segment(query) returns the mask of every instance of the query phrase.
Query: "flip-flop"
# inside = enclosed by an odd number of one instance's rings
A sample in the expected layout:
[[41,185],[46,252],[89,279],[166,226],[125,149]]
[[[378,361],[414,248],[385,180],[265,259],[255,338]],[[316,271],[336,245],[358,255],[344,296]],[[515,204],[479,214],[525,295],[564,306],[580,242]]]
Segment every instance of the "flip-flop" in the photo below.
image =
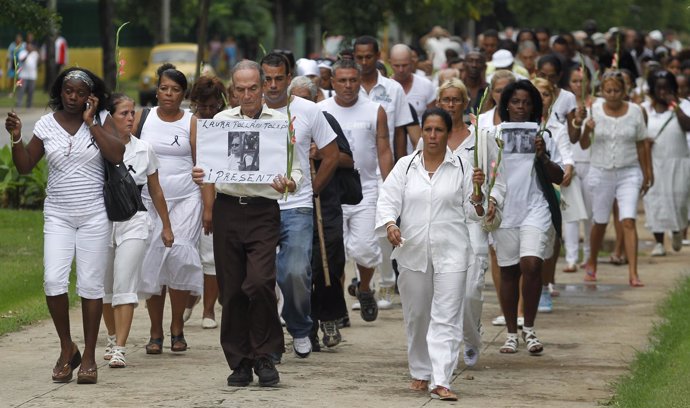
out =
[[162,354],[163,338],[150,338],[149,342],[148,343],[145,347],[146,351],[146,354]]

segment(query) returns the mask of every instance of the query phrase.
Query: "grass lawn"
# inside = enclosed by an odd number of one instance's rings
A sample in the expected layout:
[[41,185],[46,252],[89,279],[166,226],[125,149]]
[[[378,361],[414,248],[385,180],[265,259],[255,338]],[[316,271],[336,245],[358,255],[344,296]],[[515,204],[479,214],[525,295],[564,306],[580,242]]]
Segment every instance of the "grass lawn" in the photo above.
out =
[[[0,335],[16,330],[25,325],[49,317],[43,289],[43,211],[14,210],[0,209]],[[75,278],[73,275],[70,279],[70,304],[74,304],[78,301],[75,292]]]
[[631,368],[631,373],[622,379],[617,386],[616,395],[608,405],[630,408],[657,407],[673,408],[690,407],[690,317],[690,278],[688,278],[673,292],[660,308],[660,314],[664,320],[652,330],[649,349],[638,354]]

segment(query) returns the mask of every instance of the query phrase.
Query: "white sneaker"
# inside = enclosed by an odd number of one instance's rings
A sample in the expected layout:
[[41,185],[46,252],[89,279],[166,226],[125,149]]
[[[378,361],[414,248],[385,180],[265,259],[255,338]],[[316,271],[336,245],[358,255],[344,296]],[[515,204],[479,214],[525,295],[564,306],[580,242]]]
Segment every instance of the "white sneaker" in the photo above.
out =
[[476,364],[478,360],[479,354],[478,350],[474,349],[473,347],[465,346],[464,355],[464,360],[465,364],[469,367],[474,367]]
[[356,302],[352,304],[352,310],[360,310],[361,308],[360,302]]
[[205,329],[213,329],[217,327],[218,326],[216,321],[214,319],[208,318],[203,318],[202,321],[202,328]]
[[665,256],[666,254],[666,252],[662,243],[656,243],[655,247],[654,248],[651,253],[651,256],[656,257],[661,256]]
[[309,356],[312,350],[311,342],[308,336],[307,337],[293,338],[293,348],[297,356],[301,358],[305,358]]
[[491,321],[492,325],[495,326],[504,326],[506,325],[506,321],[504,316],[502,315],[500,316],[498,316]]
[[382,287],[379,289],[378,296],[379,298],[377,302],[378,309],[391,309],[393,305],[392,299],[394,290],[391,286],[391,288],[386,287]]
[[679,252],[681,250],[682,246],[682,237],[680,232],[673,232],[672,235],[672,248],[675,252]]

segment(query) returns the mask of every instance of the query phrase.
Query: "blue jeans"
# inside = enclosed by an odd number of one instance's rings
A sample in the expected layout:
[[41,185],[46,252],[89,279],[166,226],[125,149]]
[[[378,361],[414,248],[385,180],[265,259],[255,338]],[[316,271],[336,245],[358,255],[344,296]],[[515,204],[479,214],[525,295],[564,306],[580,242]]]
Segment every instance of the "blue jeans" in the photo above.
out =
[[276,259],[277,275],[277,281],[284,298],[284,304],[282,315],[289,333],[295,338],[308,337],[312,328],[311,311],[311,291],[312,287],[311,260],[313,229],[313,210],[309,208],[294,208],[296,209],[281,210],[281,226],[279,246],[279,252]]

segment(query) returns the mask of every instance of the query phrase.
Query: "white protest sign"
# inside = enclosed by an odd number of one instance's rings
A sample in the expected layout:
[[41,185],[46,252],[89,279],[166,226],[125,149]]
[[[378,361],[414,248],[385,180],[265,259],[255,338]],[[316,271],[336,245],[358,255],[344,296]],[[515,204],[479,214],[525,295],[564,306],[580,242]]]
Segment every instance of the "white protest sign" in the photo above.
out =
[[204,183],[270,184],[276,175],[285,175],[287,168],[287,138],[288,120],[259,120],[249,119],[225,120],[206,119],[197,121],[197,166],[203,169],[205,173]]

